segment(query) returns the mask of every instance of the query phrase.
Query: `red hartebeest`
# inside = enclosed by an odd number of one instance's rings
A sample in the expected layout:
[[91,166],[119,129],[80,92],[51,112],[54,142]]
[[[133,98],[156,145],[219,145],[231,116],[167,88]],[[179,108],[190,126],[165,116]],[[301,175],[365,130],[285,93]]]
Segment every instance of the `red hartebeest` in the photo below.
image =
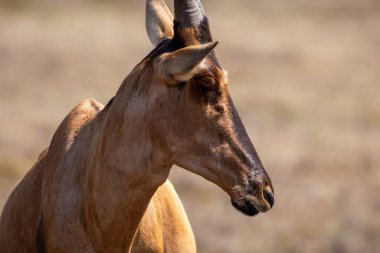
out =
[[156,48],[142,61],[138,64],[123,82],[116,95],[105,107],[91,99],[83,101],[70,112],[56,131],[48,149],[41,154],[37,162],[11,194],[2,212],[0,223],[0,250],[5,253],[41,252],[58,253],[93,252],[195,252],[196,248],[192,231],[180,201],[168,179],[171,166],[175,164],[201,176],[221,187],[230,196],[234,207],[248,215],[255,215],[259,212],[266,212],[272,207],[274,200],[270,178],[265,171],[237,113],[228,92],[226,74],[219,63],[214,50],[218,42],[212,41],[207,18],[199,0],[175,0],[175,20],[162,0],[147,0],[146,25],[149,37]]

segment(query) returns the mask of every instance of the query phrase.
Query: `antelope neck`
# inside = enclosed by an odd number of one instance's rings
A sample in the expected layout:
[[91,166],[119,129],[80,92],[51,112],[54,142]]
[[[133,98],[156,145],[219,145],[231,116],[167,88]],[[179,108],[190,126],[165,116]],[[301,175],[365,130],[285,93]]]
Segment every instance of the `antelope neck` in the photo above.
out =
[[134,235],[152,197],[159,186],[166,181],[171,165],[167,160],[165,155],[159,150],[155,150],[154,146],[149,138],[139,126],[139,119],[129,121],[123,111],[119,109],[115,101],[105,107],[87,127],[82,139],[91,140],[91,144],[87,146],[86,155],[79,157],[86,162],[83,183],[81,207],[81,222],[89,238],[96,238],[92,243],[106,252],[122,252],[131,247]]

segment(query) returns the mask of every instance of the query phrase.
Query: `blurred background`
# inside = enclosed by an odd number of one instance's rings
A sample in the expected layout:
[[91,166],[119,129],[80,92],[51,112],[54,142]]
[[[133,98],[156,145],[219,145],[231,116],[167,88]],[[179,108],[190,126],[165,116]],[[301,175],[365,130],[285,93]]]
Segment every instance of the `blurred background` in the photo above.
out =
[[[199,252],[361,252],[380,252],[380,1],[374,0],[253,0],[203,0],[211,25],[214,38],[223,41],[218,47],[221,62],[230,74],[230,91],[242,119],[273,182],[277,202],[271,211],[253,218],[245,217],[233,208],[224,192],[209,182],[180,168],[173,168],[171,178],[185,206],[197,240]],[[152,48],[145,31],[144,18],[145,1],[75,0],[0,0],[0,210],[14,187],[36,160],[40,152],[48,146],[55,129],[68,112],[83,98],[92,97],[105,104],[111,98],[126,75]]]

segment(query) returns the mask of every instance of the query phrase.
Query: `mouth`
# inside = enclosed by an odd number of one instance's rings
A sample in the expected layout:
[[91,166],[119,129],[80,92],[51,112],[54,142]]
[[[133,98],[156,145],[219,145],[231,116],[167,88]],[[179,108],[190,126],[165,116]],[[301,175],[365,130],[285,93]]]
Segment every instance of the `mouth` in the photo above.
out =
[[231,202],[234,207],[238,210],[244,214],[248,216],[256,216],[259,212],[254,206],[252,203],[247,200],[245,200],[243,205],[237,203],[232,199],[231,198]]
[[256,197],[254,193],[256,192],[251,190],[251,194],[249,194],[245,193],[237,195],[240,197],[232,197],[231,200],[232,205],[238,210],[244,214],[248,216],[254,216],[261,212],[265,213],[266,212],[268,211],[273,207],[274,203],[274,197],[272,192],[274,191],[267,187],[262,190],[262,193],[260,197]]

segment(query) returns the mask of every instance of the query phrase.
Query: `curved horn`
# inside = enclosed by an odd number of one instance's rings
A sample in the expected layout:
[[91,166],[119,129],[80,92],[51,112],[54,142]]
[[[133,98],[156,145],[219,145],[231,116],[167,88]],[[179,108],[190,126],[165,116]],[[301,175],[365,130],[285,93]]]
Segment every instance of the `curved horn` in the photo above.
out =
[[175,20],[178,22],[183,26],[188,27],[197,26],[203,21],[205,14],[204,10],[200,1],[201,0],[175,0],[174,2],[175,16]]

